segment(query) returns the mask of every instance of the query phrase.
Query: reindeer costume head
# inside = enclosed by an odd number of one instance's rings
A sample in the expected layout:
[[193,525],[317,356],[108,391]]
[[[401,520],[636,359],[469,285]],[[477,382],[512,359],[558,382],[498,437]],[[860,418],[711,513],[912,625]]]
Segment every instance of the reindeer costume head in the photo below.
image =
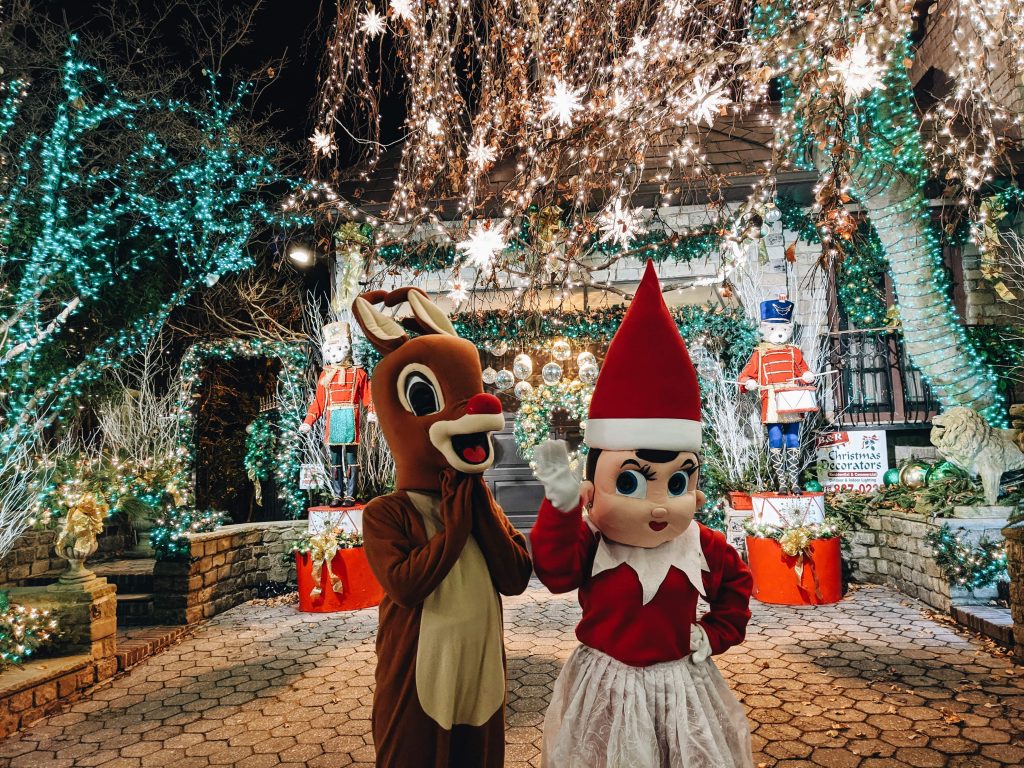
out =
[[[467,474],[481,474],[493,464],[494,456],[490,433],[504,427],[501,402],[492,395],[483,393],[479,354],[472,343],[459,337],[447,316],[416,288],[404,288],[391,292],[373,291],[356,298],[352,310],[367,339],[384,355],[372,375],[372,395],[381,428],[395,458],[397,489],[439,490],[441,472],[449,467]],[[379,302],[391,308],[407,301],[413,313],[399,322],[374,308]],[[411,339],[406,330],[420,334]]]

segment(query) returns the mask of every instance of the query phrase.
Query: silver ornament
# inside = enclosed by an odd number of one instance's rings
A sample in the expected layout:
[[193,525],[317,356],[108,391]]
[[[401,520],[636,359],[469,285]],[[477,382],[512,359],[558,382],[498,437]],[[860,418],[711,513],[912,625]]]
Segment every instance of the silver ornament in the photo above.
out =
[[599,370],[596,364],[588,364],[580,367],[579,370],[579,380],[585,384],[590,385],[595,383],[598,377]]
[[517,398],[521,400],[530,396],[533,391],[533,386],[527,381],[519,381],[514,387],[514,393]]
[[483,383],[490,385],[494,384],[496,379],[497,373],[493,368],[489,366],[482,371],[482,377]]
[[524,380],[530,377],[533,372],[533,361],[526,353],[519,353],[514,359],[512,369],[513,373],[517,379]]
[[568,342],[564,340],[557,340],[552,344],[551,353],[555,360],[560,361],[564,361],[569,359],[571,355],[571,348]]
[[507,369],[502,369],[496,373],[494,386],[500,391],[506,391],[513,387],[515,380],[513,373]]
[[499,341],[492,342],[489,349],[492,354],[499,357],[505,355],[508,350],[508,343],[504,340],[497,340]]
[[594,354],[588,351],[583,351],[577,357],[577,367],[581,369],[586,366],[591,365],[597,366],[597,360]]
[[562,377],[563,371],[562,366],[555,362],[551,362],[542,367],[542,378],[545,383],[549,385],[554,385],[558,383]]

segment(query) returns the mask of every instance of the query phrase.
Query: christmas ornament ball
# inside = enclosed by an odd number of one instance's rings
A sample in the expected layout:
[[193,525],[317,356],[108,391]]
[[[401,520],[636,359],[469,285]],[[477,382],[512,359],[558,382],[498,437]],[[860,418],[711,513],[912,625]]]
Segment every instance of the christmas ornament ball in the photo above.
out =
[[526,380],[533,372],[533,361],[526,353],[520,353],[514,358],[513,362],[512,371],[516,378],[520,380]]
[[900,473],[898,468],[888,468],[883,475],[883,482],[885,486],[894,486],[900,482]]
[[489,348],[491,353],[496,356],[502,356],[508,352],[508,345],[506,341],[502,340],[499,340],[491,343]]
[[808,492],[817,493],[823,491],[823,487],[821,483],[816,479],[810,479],[803,484],[804,490]]
[[516,397],[521,400],[530,396],[533,391],[533,386],[527,381],[520,381],[515,384],[513,392]]
[[542,378],[545,383],[549,385],[554,385],[558,383],[562,376],[563,370],[559,363],[551,362],[542,367]]
[[934,484],[955,479],[966,477],[967,475],[961,468],[949,461],[943,461],[929,468],[926,477],[926,484],[930,486]]
[[514,386],[515,380],[513,373],[507,369],[503,369],[496,374],[495,383],[496,388],[501,391],[506,391]]
[[899,473],[900,482],[907,487],[911,489],[918,489],[925,486],[929,465],[925,462],[918,460],[908,462],[903,466]]
[[561,339],[553,342],[551,349],[551,353],[555,360],[560,361],[564,361],[569,359],[571,355],[571,347],[567,341]]
[[592,385],[597,381],[599,370],[596,364],[588,364],[580,367],[578,374],[580,381],[588,385]]
[[496,370],[489,366],[482,371],[482,379],[485,384],[489,385],[493,385],[495,382],[497,374]]
[[589,365],[597,366],[597,360],[594,354],[588,351],[583,351],[577,357],[577,367],[581,369]]

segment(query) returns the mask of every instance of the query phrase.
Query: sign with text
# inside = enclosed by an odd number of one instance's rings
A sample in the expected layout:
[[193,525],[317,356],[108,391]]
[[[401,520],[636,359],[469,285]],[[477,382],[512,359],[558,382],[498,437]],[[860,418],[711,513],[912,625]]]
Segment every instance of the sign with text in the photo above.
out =
[[888,468],[886,433],[882,430],[859,430],[825,433],[819,437],[816,444],[818,480],[826,490],[841,490],[872,491],[882,487],[884,474]]

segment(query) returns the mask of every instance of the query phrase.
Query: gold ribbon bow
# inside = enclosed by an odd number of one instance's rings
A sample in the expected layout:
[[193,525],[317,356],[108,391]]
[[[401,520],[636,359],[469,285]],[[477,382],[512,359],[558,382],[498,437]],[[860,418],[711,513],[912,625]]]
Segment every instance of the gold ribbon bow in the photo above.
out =
[[333,591],[339,594],[343,593],[343,585],[340,577],[331,570],[331,564],[339,549],[339,543],[337,538],[336,531],[331,530],[310,537],[309,541],[312,566],[312,574],[314,585],[310,593],[310,597],[318,597],[322,592],[320,586],[322,570],[326,567]]

